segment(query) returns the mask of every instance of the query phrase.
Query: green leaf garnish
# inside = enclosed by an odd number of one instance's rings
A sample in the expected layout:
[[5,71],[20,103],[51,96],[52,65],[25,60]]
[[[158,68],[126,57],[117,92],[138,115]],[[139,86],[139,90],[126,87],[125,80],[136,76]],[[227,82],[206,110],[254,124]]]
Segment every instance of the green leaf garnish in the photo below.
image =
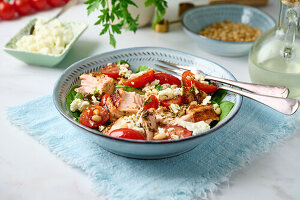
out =
[[221,90],[217,90],[217,92],[212,96],[211,103],[214,104],[220,104],[224,97],[226,96],[227,92],[228,91],[224,90],[220,89]]
[[135,92],[139,94],[142,94],[143,96],[144,93],[141,89],[129,86],[121,85],[116,85],[115,88],[121,88],[128,92]]
[[162,86],[159,84],[155,86],[155,90],[156,88],[159,92],[160,91],[162,90]]
[[137,71],[135,72],[138,73],[144,71],[148,71],[151,69],[143,65],[139,65],[139,67]]
[[130,65],[127,61],[123,60],[121,60],[117,62],[117,66],[120,66],[122,64],[128,64],[130,67]]
[[221,113],[219,117],[220,119],[220,121],[224,119],[230,112],[234,105],[235,104],[229,101],[224,101],[220,103],[220,108],[222,112]]
[[70,106],[74,99],[78,97],[79,97],[83,99],[83,95],[79,93],[76,92],[75,89],[81,86],[78,85],[76,85],[72,87],[69,91],[66,97],[66,102],[67,108],[72,115],[79,121],[80,120],[80,116],[81,112],[78,110],[77,110],[74,112],[73,113],[70,109]]

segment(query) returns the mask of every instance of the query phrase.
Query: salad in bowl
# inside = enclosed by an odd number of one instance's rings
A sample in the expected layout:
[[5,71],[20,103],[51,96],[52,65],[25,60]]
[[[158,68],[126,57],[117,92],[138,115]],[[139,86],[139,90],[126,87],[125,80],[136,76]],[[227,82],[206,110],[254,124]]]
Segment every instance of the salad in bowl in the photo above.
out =
[[72,115],[74,119],[84,126],[98,131],[113,137],[134,140],[161,141],[164,140],[175,140],[198,135],[208,131],[228,115],[235,103],[222,100],[226,95],[226,91],[222,90],[218,90],[217,86],[205,80],[202,75],[193,73],[189,71],[185,71],[181,77],[176,76],[149,68],[141,63],[135,72],[127,61],[121,60],[114,63],[109,63],[98,71],[84,73],[80,75],[80,85],[75,85],[67,92],[66,99],[67,108]]

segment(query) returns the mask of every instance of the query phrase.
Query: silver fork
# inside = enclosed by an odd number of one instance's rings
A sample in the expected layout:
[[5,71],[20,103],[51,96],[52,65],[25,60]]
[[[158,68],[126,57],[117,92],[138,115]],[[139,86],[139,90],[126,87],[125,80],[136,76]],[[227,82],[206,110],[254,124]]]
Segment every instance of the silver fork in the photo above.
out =
[[252,93],[225,86],[219,86],[218,89],[222,89],[245,96],[270,107],[282,113],[289,115],[295,113],[299,106],[298,100],[289,98],[284,98],[288,96],[288,90],[286,87],[268,86],[256,84],[253,84],[229,80],[216,77],[208,76],[204,75],[204,73],[200,70],[193,67],[189,67],[178,65],[164,61],[158,61],[160,62],[173,67],[174,68],[167,67],[160,65],[156,64],[156,66],[161,68],[166,71],[175,73],[181,75],[185,70],[191,71],[195,74],[202,74],[206,79],[228,84],[234,86],[253,92],[255,93]]

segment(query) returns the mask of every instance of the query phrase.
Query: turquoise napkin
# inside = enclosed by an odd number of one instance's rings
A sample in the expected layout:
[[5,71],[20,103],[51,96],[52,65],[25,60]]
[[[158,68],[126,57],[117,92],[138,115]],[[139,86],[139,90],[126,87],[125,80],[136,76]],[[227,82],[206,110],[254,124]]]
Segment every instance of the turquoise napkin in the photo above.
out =
[[139,160],[122,157],[108,152],[102,149],[89,138],[87,134],[72,125],[58,113],[53,104],[51,95],[47,95],[33,100],[24,104],[9,108],[7,112],[9,120],[34,138],[68,164],[83,171],[93,181],[95,190],[103,199],[115,200],[179,200],[204,198],[208,193],[215,191],[220,183],[227,181],[233,172],[248,163],[253,157],[266,152],[274,145],[283,141],[296,131],[295,116],[287,116],[279,113],[267,107],[245,98],[241,109],[235,118],[194,150],[176,157],[159,160]]

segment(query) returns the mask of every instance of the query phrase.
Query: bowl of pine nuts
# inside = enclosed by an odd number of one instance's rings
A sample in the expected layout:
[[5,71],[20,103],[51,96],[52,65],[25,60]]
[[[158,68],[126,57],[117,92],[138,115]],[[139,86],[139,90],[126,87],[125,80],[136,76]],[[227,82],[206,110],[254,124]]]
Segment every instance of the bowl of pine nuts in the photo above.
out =
[[185,33],[193,39],[203,50],[216,55],[225,56],[243,56],[248,54],[253,43],[263,32],[267,31],[275,26],[275,21],[271,16],[256,8],[248,6],[232,4],[223,4],[221,5],[212,5],[199,7],[191,9],[185,12],[182,17],[181,20]]

